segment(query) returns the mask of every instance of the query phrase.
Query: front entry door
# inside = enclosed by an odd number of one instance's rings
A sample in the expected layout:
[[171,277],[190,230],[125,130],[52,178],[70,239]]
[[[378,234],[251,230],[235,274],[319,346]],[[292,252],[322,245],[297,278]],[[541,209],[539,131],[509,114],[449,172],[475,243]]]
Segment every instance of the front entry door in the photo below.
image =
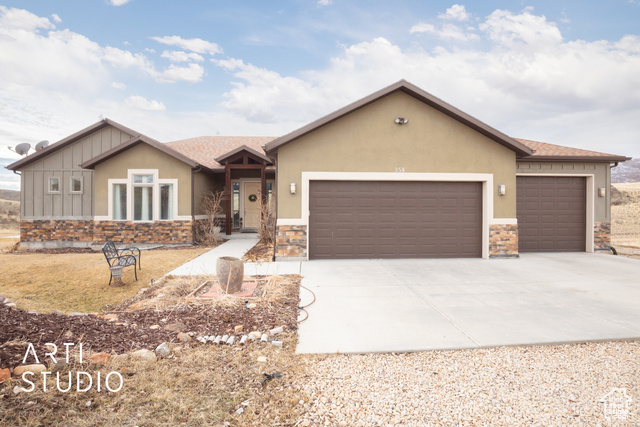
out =
[[244,228],[258,228],[260,224],[260,206],[261,198],[260,194],[261,184],[260,182],[245,182],[244,185]]

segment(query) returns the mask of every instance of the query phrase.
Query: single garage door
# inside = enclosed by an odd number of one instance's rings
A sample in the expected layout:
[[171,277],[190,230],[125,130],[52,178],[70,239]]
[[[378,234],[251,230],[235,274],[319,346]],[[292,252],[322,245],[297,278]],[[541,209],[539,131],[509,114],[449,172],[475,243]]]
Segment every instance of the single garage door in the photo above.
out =
[[578,252],[586,250],[586,179],[582,177],[560,177],[554,176],[548,177],[518,176],[517,181],[517,215],[519,235],[519,252]]
[[310,259],[393,258],[433,258],[482,257],[482,184],[478,182],[407,182],[338,181],[310,181],[309,253]]

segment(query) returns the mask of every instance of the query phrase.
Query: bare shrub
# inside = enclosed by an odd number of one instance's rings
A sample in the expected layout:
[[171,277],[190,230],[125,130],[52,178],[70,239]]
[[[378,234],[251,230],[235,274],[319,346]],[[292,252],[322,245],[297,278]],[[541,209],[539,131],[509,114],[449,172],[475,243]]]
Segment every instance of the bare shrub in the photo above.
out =
[[276,220],[273,207],[273,203],[269,203],[267,199],[263,198],[261,203],[260,210],[260,224],[258,230],[258,236],[261,243],[268,245],[273,244],[275,237],[275,222]]
[[225,194],[222,190],[217,192],[211,191],[203,195],[200,205],[201,211],[206,217],[206,219],[197,220],[196,225],[196,238],[198,243],[208,245],[217,245],[222,242],[221,229],[221,220],[216,216],[224,214],[224,208]]

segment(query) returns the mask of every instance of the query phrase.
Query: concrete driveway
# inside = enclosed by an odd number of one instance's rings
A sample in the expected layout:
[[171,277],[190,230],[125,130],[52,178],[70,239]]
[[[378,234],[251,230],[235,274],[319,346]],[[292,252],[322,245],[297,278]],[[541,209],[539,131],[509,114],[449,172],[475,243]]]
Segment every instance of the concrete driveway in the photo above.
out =
[[[640,260],[601,254],[567,253],[563,254],[525,254],[519,259],[378,260],[312,261],[302,263],[303,285],[314,291],[317,301],[307,309],[310,318],[300,324],[297,353],[344,353],[389,352],[487,347],[495,346],[578,342],[594,340],[640,339]],[[302,305],[311,301],[311,294],[301,289]]]

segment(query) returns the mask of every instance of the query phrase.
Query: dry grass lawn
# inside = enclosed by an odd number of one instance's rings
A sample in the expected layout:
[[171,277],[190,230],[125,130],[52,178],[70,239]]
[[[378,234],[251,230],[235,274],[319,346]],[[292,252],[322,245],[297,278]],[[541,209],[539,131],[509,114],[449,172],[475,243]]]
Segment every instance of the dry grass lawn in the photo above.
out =
[[615,184],[615,187],[629,200],[633,200],[633,202],[611,207],[612,215],[612,230],[611,243],[618,251],[622,255],[630,256],[636,258],[640,258],[640,182],[633,183]]
[[196,257],[210,249],[205,247],[195,247],[191,249],[142,251],[142,270],[138,270],[138,281],[135,281],[133,267],[125,268],[122,280],[126,286],[120,287],[108,287],[110,275],[103,252],[89,253],[47,254],[31,253],[0,253],[0,291],[2,295],[14,300],[20,308],[29,311],[44,312],[59,311],[64,313],[77,312],[97,312],[118,304],[127,298],[134,296],[141,288],[149,285],[152,279],[157,279],[178,266]]

